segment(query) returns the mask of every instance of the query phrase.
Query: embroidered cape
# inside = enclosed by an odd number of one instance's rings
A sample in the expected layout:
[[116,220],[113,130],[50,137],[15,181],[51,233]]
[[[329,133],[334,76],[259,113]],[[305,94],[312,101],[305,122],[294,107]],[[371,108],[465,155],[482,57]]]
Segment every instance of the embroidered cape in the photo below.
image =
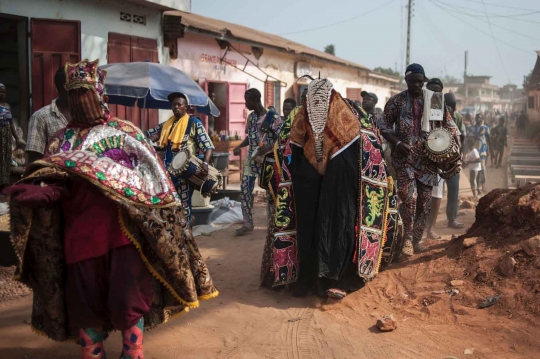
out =
[[[153,277],[153,298],[151,310],[145,317],[145,325],[152,327],[165,322],[175,316],[199,305],[199,300],[211,299],[218,294],[182,211],[181,203],[172,183],[155,151],[146,141],[140,130],[128,122],[113,118],[101,124],[85,128],[75,127],[62,130],[50,141],[45,158],[31,165],[30,170],[32,174],[20,182],[35,184],[46,182],[62,183],[76,178],[86,180],[98,188],[119,207],[118,220],[123,231],[138,250],[143,261]],[[65,304],[65,267],[60,202],[54,202],[38,208],[26,207],[11,201],[12,242],[20,261],[16,271],[20,280],[34,290],[34,300],[31,325],[34,329],[52,339],[60,341],[77,338],[77,333],[70,332]]]

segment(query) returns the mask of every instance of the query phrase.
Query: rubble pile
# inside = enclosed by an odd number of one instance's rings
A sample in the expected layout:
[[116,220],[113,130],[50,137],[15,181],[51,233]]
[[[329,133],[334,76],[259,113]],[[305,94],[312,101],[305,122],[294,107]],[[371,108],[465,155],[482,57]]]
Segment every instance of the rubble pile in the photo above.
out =
[[466,234],[453,241],[445,251],[449,258],[456,260],[452,275],[467,280],[475,290],[464,298],[464,304],[471,307],[478,307],[478,302],[481,297],[495,296],[500,297],[499,303],[493,306],[494,310],[506,315],[531,314],[540,315],[540,244],[540,184],[533,184],[513,190],[498,189],[491,192],[480,200],[476,209],[475,222]]

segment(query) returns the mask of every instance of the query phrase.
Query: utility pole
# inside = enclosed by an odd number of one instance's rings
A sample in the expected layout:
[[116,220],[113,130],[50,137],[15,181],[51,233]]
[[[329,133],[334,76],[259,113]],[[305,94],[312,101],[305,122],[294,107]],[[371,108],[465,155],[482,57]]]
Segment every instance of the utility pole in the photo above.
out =
[[466,79],[467,75],[468,59],[468,51],[466,50],[464,54],[464,72],[463,83],[465,95],[465,99],[467,105],[468,103],[468,85]]
[[407,67],[410,63],[410,42],[412,13],[413,0],[408,0],[408,12],[407,33],[407,37],[406,58],[406,65]]
[[464,64],[464,80],[465,82],[465,78],[467,75],[468,58],[468,51],[465,51]]

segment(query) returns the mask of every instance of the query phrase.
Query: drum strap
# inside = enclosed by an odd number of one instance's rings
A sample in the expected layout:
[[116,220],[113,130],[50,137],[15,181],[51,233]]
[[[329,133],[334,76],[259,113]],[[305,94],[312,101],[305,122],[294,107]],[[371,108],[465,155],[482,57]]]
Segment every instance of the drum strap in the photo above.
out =
[[193,124],[195,121],[196,117],[192,116],[190,116],[188,122],[186,130],[180,148],[184,147],[188,140],[191,133],[191,131]]

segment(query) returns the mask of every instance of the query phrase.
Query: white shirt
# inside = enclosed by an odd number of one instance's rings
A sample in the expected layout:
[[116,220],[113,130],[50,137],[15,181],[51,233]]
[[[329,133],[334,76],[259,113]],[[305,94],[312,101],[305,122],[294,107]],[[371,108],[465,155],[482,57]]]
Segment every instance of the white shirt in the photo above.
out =
[[475,148],[472,149],[472,150],[467,153],[465,157],[465,161],[470,164],[468,164],[468,166],[469,170],[474,171],[476,172],[481,171],[481,164],[480,162],[476,163],[469,163],[470,162],[475,161],[480,159],[479,151]]

